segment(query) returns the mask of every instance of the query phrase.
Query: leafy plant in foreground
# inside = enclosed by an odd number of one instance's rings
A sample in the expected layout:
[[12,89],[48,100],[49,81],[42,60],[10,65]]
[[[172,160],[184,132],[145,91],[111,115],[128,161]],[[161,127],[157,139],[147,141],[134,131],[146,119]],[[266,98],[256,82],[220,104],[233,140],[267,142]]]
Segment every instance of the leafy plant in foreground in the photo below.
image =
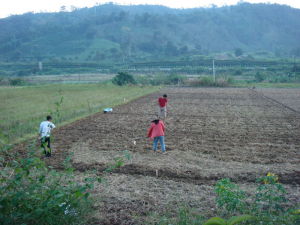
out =
[[263,221],[265,225],[266,224],[293,224],[294,217],[291,213],[291,209],[286,209],[285,203],[288,202],[287,198],[285,197],[286,191],[282,184],[278,183],[278,177],[274,174],[268,175],[264,177],[257,179],[259,184],[256,190],[255,196],[253,197],[254,201],[251,205],[250,209],[257,217],[259,221]]
[[245,192],[239,190],[238,186],[230,182],[230,179],[222,179],[216,184],[217,204],[220,208],[223,215],[228,217],[240,214],[248,214],[255,218],[253,224],[275,225],[286,224],[294,225],[297,220],[299,220],[299,215],[295,214],[295,210],[291,208],[288,208],[286,204],[289,200],[285,197],[286,191],[282,184],[278,183],[278,177],[274,174],[269,173],[268,175],[257,180],[258,185],[254,194],[252,193],[246,196]]
[[[86,176],[83,181],[77,182],[75,177],[74,170],[70,165],[70,157],[64,161],[65,171],[57,171],[52,168],[45,165],[45,162],[31,154],[30,157],[10,162],[5,164],[1,163],[0,178],[0,224],[5,225],[25,224],[32,225],[82,224],[85,224],[87,218],[90,213],[92,208],[93,201],[90,197],[90,192],[94,187],[95,182],[102,182],[101,177],[95,176]],[[112,170],[124,164],[119,163],[120,159],[115,164],[111,165]]]
[[215,187],[215,191],[217,194],[216,202],[217,200],[217,206],[221,209],[222,209],[228,214],[243,213],[245,210],[246,204],[244,200],[245,200],[246,196],[244,191],[240,190],[238,186],[233,183],[228,179],[222,179],[217,183]]
[[12,165],[1,170],[0,179],[1,183],[0,188],[0,220],[2,225],[19,224],[67,224],[79,224],[88,212],[91,206],[91,202],[89,198],[89,191],[94,184],[90,181],[79,185],[75,180],[71,170],[64,172],[58,172],[47,167],[43,161],[35,157],[23,159],[19,161],[14,161]]
[[268,175],[257,180],[257,187],[255,191],[248,194],[240,189],[237,185],[233,183],[228,179],[223,179],[217,182],[215,189],[217,196],[216,201],[219,211],[223,218],[219,217],[213,217],[204,222],[203,216],[198,213],[195,213],[191,208],[185,207],[180,209],[176,217],[177,218],[169,217],[162,217],[160,221],[155,224],[164,225],[201,225],[199,224],[208,225],[225,225],[244,224],[259,225],[257,224],[266,225],[293,225],[300,224],[300,208],[287,206],[288,200],[285,196],[286,192],[282,184],[278,183],[278,176],[269,172]]
[[62,94],[60,97],[59,95],[59,100],[58,100],[54,102],[55,108],[54,110],[49,110],[49,114],[52,115],[55,120],[55,122],[61,122],[62,120],[61,109],[64,101],[64,97]]

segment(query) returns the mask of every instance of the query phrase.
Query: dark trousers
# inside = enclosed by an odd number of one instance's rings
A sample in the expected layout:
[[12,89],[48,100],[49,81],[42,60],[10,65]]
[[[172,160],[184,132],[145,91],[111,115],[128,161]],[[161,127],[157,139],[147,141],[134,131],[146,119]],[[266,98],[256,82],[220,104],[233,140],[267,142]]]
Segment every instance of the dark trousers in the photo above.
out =
[[51,137],[42,137],[41,140],[41,146],[43,149],[45,154],[48,155],[46,154],[51,154],[50,138]]

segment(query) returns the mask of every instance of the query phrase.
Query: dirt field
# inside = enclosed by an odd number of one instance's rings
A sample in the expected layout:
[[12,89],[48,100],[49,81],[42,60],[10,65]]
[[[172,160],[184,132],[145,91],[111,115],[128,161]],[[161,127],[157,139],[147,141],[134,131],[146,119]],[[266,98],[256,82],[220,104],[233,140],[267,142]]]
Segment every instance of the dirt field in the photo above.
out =
[[[100,173],[115,157],[123,155],[126,149],[133,158],[123,167],[107,177],[107,183],[98,186],[94,194],[101,199],[95,208],[97,214],[94,219],[96,224],[141,224],[150,223],[153,213],[162,215],[175,212],[181,205],[188,205],[207,215],[214,215],[215,206],[213,186],[217,180],[227,177],[238,183],[246,190],[251,190],[256,179],[270,172],[278,174],[281,182],[285,184],[292,202],[299,203],[300,195],[300,110],[299,105],[300,89],[262,89],[256,90],[232,88],[169,88],[116,108],[112,114],[99,113],[64,127],[55,132],[54,155],[48,162],[52,165],[59,168],[65,154],[73,153],[73,166],[78,169],[79,176],[85,172],[95,169]],[[163,93],[167,93],[169,97],[168,117],[166,121],[166,143],[168,154],[155,153],[151,151],[151,142],[145,138],[151,120],[155,118],[157,97]]]

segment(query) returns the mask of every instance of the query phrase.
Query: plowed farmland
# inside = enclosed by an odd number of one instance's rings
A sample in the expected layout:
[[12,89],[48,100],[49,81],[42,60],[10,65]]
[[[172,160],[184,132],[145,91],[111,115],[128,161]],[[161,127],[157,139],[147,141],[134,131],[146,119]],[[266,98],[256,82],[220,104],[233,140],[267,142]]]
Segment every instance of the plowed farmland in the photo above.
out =
[[[215,208],[213,186],[217,180],[226,177],[239,184],[247,190],[251,190],[256,179],[270,172],[278,174],[280,180],[287,188],[291,202],[300,202],[300,114],[299,109],[300,89],[262,89],[256,90],[232,88],[169,88],[157,93],[146,96],[124,105],[115,108],[113,113],[108,114],[99,113],[73,123],[55,131],[54,153],[52,158],[48,159],[48,163],[59,169],[66,154],[73,153],[72,163],[78,171],[78,177],[83,176],[83,172],[95,171],[100,174],[115,158],[124,154],[125,149],[133,156],[124,166],[107,176],[107,183],[99,186],[93,194],[101,199],[96,205],[95,224],[146,224],[152,213],[161,214],[175,212],[181,205],[185,204],[196,209],[203,214],[214,215]],[[168,116],[166,120],[166,137],[167,155],[151,152],[151,142],[146,137],[147,130],[157,111],[157,97],[165,92],[169,97]]]

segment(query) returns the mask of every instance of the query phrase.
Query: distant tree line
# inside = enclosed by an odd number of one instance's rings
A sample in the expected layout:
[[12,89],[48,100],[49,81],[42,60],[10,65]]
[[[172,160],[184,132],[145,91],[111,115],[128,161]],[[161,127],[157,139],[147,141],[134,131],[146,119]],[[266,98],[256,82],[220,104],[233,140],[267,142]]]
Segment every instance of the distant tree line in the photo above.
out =
[[272,52],[277,56],[283,57],[288,56],[300,57],[300,10],[285,6],[273,4],[254,4],[245,3],[234,6],[192,9],[172,9],[160,6],[120,6],[112,4],[107,4],[91,8],[75,9],[71,12],[62,11],[58,13],[41,13],[37,14],[29,13],[22,15],[5,18],[0,20],[0,61],[44,60],[109,62],[114,61],[124,62],[163,59],[182,58],[194,55],[206,55],[211,53],[231,51],[235,57],[241,57],[245,52],[262,51]]

